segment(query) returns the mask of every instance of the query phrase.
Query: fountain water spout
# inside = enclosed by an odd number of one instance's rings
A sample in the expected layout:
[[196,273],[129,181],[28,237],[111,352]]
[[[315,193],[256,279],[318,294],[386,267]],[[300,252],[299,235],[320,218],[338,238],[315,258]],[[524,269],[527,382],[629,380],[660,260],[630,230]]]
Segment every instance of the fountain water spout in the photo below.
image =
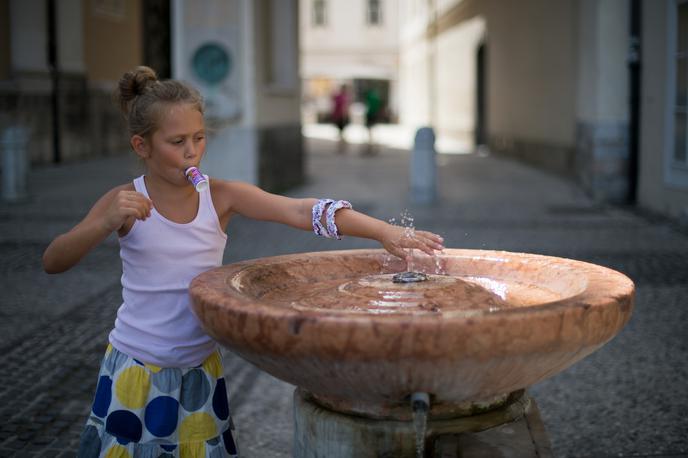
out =
[[416,440],[416,458],[423,458],[425,451],[425,438],[428,412],[430,408],[430,397],[428,393],[424,392],[414,392],[411,396],[411,406],[413,413],[413,418]]
[[420,272],[405,271],[407,272],[402,272],[394,275],[392,279],[393,283],[414,283],[418,282],[427,281],[429,277],[425,274]]

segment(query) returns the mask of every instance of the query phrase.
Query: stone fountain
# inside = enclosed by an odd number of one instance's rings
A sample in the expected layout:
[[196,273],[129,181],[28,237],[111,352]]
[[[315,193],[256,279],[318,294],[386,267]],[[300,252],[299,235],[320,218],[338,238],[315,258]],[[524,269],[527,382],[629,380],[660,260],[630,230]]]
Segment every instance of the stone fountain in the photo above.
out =
[[384,250],[356,250],[310,253],[257,259],[220,267],[198,276],[189,287],[197,315],[210,335],[260,369],[298,387],[294,393],[295,422],[294,457],[414,457],[437,448],[439,438],[466,432],[485,430],[524,418],[534,406],[524,389],[561,371],[604,345],[626,325],[633,309],[634,285],[628,277],[607,268],[574,260],[537,255],[494,251],[446,249],[438,257],[418,256],[413,261],[414,270],[427,274],[425,281],[406,283],[393,276],[407,267],[403,261],[391,261]]

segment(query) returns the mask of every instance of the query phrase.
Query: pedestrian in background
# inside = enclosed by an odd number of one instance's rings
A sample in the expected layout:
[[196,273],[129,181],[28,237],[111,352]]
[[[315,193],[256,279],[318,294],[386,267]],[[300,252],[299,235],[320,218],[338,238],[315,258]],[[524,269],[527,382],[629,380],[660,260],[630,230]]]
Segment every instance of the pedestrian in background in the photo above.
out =
[[334,93],[332,97],[332,112],[331,117],[338,130],[338,152],[343,152],[345,145],[344,131],[349,122],[349,113],[350,99],[348,89],[346,85],[342,84],[337,92]]
[[379,122],[379,118],[381,113],[382,103],[381,97],[375,88],[371,88],[365,92],[365,105],[366,109],[365,116],[366,125],[368,132],[368,144],[367,153],[372,155],[375,151],[373,132],[373,128],[375,124]]
[[378,240],[392,255],[407,257],[407,249],[417,248],[430,255],[443,248],[441,236],[418,230],[410,237],[404,229],[356,212],[347,201],[324,199],[295,199],[268,193],[250,184],[214,179],[195,173],[194,182],[207,184],[196,187],[187,179],[186,171],[198,167],[205,151],[206,139],[202,98],[196,89],[176,80],[159,81],[152,68],[139,67],[122,76],[115,94],[128,124],[131,147],[145,164],[146,173],[131,182],[115,187],[99,199],[80,223],[51,242],[42,258],[46,273],[61,273],[75,266],[87,253],[114,232],[118,237],[123,270],[121,279],[123,299],[101,365],[92,408],[81,438],[78,457],[124,456],[238,457],[219,346],[206,334],[192,311],[188,288],[192,278],[221,264],[227,238],[225,231],[230,218],[235,215],[281,223],[337,239],[343,234]]

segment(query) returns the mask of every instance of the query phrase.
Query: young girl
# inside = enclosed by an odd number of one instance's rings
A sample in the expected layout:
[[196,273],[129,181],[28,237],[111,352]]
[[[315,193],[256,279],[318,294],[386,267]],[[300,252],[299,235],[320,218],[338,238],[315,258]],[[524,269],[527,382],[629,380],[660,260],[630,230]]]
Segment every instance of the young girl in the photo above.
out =
[[443,248],[441,236],[418,230],[411,238],[400,228],[354,211],[346,201],[294,199],[272,194],[246,183],[209,179],[209,187],[199,192],[186,177],[185,171],[200,164],[206,144],[201,94],[180,81],[159,81],[152,69],[142,66],[122,76],[116,94],[127,121],[133,150],[145,162],[146,174],[115,188],[100,198],[81,222],[51,242],[42,257],[45,272],[62,273],[75,265],[92,249],[114,232],[118,232],[123,269],[122,300],[102,363],[91,413],[81,438],[79,457],[222,457],[239,455],[233,436],[221,360],[216,343],[205,333],[190,308],[189,283],[198,274],[221,265],[226,239],[225,229],[231,217],[236,214],[260,220],[273,221],[336,238],[341,234],[374,239],[395,256],[405,257],[407,248],[419,249],[430,255]]

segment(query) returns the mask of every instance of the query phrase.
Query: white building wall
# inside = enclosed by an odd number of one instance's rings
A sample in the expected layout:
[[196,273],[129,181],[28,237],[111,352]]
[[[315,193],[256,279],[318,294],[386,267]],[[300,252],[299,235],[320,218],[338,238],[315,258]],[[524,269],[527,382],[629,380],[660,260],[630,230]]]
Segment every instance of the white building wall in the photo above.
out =
[[484,37],[485,31],[485,20],[481,17],[476,17],[465,22],[460,25],[449,30],[437,38],[436,76],[437,80],[435,99],[436,103],[436,125],[442,133],[456,140],[470,149],[474,144],[473,136],[475,127],[476,99],[476,55],[477,49]]
[[672,180],[668,173],[669,163],[674,144],[673,132],[671,128],[673,112],[673,91],[670,85],[674,78],[670,73],[672,68],[671,41],[675,40],[670,22],[675,19],[671,10],[674,6],[674,1],[658,2],[651,0],[646,0],[642,3],[643,19],[641,93],[641,123],[638,204],[642,207],[680,219],[688,220],[688,178],[682,182]]
[[475,17],[441,32],[434,38],[428,36],[435,17],[439,17],[459,4],[462,0],[437,0],[434,4],[435,10],[427,1],[400,0],[400,123],[412,129],[431,124],[442,138],[458,142],[458,149],[465,151],[472,149],[476,106],[476,51],[485,34],[486,22],[483,17]]

